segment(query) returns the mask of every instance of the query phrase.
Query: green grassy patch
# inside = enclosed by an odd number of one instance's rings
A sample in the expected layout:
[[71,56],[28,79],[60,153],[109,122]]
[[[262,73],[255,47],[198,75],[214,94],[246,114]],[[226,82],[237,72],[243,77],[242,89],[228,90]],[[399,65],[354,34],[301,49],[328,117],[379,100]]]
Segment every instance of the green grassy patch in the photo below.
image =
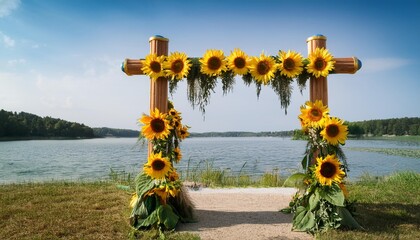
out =
[[354,218],[365,228],[362,231],[340,230],[333,231],[316,236],[319,239],[415,239],[420,239],[420,174],[412,172],[403,172],[384,177],[375,177],[366,175],[359,181],[349,185],[350,198],[356,202],[355,205],[358,215]]
[[[144,231],[133,231],[129,225],[128,220],[130,213],[129,203],[131,195],[128,191],[121,190],[131,181],[133,175],[114,173],[110,174],[112,181],[87,183],[79,182],[57,182],[35,183],[0,185],[0,236],[4,239],[156,239],[160,237],[158,232],[154,230]],[[354,201],[357,212],[356,220],[363,226],[364,230],[359,231],[349,230],[337,230],[315,236],[320,239],[420,239],[420,174],[413,172],[401,172],[389,176],[379,177],[367,175],[362,176],[359,181],[348,184],[350,199]],[[240,180],[241,177],[247,179],[247,174],[235,175],[214,171],[205,171],[204,180],[216,179],[220,183],[209,185],[220,186],[229,186],[229,180],[235,186],[241,182],[245,184],[249,180]],[[252,186],[282,186],[277,171],[252,179]],[[170,232],[165,234],[166,239],[179,239],[195,240],[200,238],[197,234]],[[197,173],[197,179],[201,179],[201,175]]]

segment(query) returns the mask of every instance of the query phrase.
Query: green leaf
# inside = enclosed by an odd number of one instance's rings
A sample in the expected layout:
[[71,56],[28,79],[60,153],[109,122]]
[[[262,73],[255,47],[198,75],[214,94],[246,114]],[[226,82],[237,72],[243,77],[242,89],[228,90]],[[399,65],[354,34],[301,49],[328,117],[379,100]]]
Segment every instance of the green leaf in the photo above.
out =
[[279,211],[285,214],[290,214],[292,212],[292,208],[290,207],[286,207],[288,208],[284,208],[280,210]]
[[305,207],[301,206],[298,206],[296,210],[296,212],[293,218],[293,225],[296,226],[301,222],[307,211]]
[[343,193],[341,189],[340,189],[338,185],[335,184],[330,187],[322,189],[320,192],[320,197],[323,198],[333,205],[338,206],[344,207],[344,202],[345,198]]
[[154,188],[154,181],[147,175],[143,173],[142,173],[138,175],[137,176],[135,180],[136,184],[136,190],[137,194],[141,199],[145,193]]
[[158,212],[159,211],[155,210],[145,219],[140,219],[137,228],[144,227],[148,227],[152,226],[158,222]]
[[283,185],[283,187],[291,187],[298,188],[300,189],[305,188],[304,180],[307,176],[306,174],[302,173],[296,173],[288,177],[285,181]]
[[166,229],[170,230],[174,229],[179,220],[179,216],[174,213],[171,206],[169,205],[162,205],[156,210],[158,211],[158,215],[159,223],[163,224],[166,228]]
[[342,220],[341,219],[341,224],[353,229],[363,229],[359,224],[353,217],[351,213],[349,212],[347,208],[343,207],[337,207],[338,213]]
[[299,230],[300,229],[303,231],[307,231],[311,229],[315,226],[315,217],[313,212],[309,211],[307,211],[307,212],[303,218],[299,226]]
[[302,168],[305,169],[307,168],[308,159],[307,161],[308,157],[308,154],[307,156],[306,154],[302,160],[301,165],[302,163]]
[[318,207],[320,198],[319,191],[317,190],[312,194],[310,195],[309,200],[309,210],[311,211]]

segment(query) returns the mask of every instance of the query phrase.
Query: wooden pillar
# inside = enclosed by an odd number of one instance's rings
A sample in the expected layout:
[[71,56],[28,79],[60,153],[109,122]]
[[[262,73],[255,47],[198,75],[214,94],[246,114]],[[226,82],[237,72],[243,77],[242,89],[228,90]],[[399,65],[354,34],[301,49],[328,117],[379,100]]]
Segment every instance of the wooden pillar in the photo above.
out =
[[[327,78],[322,76],[318,78],[311,76],[310,79],[310,101],[314,102],[317,100],[322,100],[323,104],[324,105],[328,105],[328,91]],[[326,48],[326,37],[322,35],[314,35],[316,36],[309,37],[307,40],[308,51],[308,55],[315,51],[316,48]]]
[[[156,80],[150,80],[150,110],[153,111],[156,107],[160,112],[167,113],[168,111],[168,81],[165,77],[161,77]],[[163,55],[168,56],[168,45],[169,39],[163,37],[158,35],[149,38],[150,48],[150,53],[155,54],[159,56]]]
[[[157,80],[150,79],[150,111],[154,111],[156,107],[161,113],[168,113],[168,82],[167,78],[163,77],[159,77]],[[163,37],[158,35],[149,38],[150,48],[150,53],[155,54],[159,56],[163,55],[168,56],[168,45],[169,39]],[[153,145],[149,142],[148,149],[148,154],[152,153]]]

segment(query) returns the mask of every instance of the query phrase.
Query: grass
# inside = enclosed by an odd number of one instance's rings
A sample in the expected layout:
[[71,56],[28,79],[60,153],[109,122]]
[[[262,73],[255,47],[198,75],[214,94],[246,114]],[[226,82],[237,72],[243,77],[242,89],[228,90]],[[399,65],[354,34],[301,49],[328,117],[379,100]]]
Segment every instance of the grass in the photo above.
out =
[[221,187],[225,188],[236,187],[281,187],[283,184],[286,177],[282,178],[279,173],[279,169],[274,169],[270,172],[267,172],[260,176],[254,176],[247,173],[244,169],[246,165],[246,161],[242,166],[238,172],[233,172],[229,170],[215,168],[212,161],[201,161],[194,167],[190,171],[189,161],[187,169],[184,172],[180,170],[180,175],[182,180],[193,183],[193,185],[197,185],[214,188]]
[[[4,239],[158,239],[160,234],[156,231],[133,231],[128,224],[130,192],[121,190],[132,181],[133,175],[124,173],[111,172],[110,176],[112,180],[103,182],[53,182],[0,185],[0,236]],[[376,177],[365,174],[359,181],[350,183],[348,187],[351,200],[358,200],[355,204],[358,214],[355,219],[365,228],[363,231],[339,230],[317,235],[318,239],[420,239],[420,174],[412,172],[403,172],[384,177]],[[205,179],[210,185],[219,186],[236,186],[243,183],[250,182],[252,186],[280,186],[282,181],[275,170],[255,179],[251,177],[247,180],[247,176],[244,172],[233,175],[210,167],[196,173],[196,180]],[[200,239],[196,234],[171,232],[164,235],[166,239],[180,240],[182,239],[193,240]],[[216,179],[218,183],[212,184],[212,179]]]
[[380,240],[393,239],[420,239],[420,174],[412,172],[401,172],[385,177],[375,177],[367,175],[363,176],[358,182],[349,185],[350,198],[357,201],[355,205],[358,214],[356,217],[357,221],[365,228],[361,231],[352,231],[338,230],[318,235],[316,239],[376,239]]

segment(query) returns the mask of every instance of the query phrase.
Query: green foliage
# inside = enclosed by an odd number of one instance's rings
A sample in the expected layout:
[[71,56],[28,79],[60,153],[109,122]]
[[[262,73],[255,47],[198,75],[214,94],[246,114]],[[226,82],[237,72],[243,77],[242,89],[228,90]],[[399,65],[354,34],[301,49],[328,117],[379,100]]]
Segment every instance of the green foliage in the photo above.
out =
[[77,123],[49,117],[43,117],[43,118],[33,114],[22,112],[18,113],[14,112],[8,112],[4,110],[0,110],[0,137],[33,138],[55,138],[59,137],[70,138],[93,138],[94,136],[93,129],[82,124]]
[[349,133],[356,136],[367,135],[379,136],[386,135],[397,135],[395,136],[410,135],[414,136],[416,135],[420,135],[420,117],[414,117],[410,118],[406,117],[404,118],[381,119],[377,120],[370,120],[353,122],[349,124]]
[[95,137],[134,137],[138,138],[140,134],[140,132],[136,130],[122,129],[117,129],[111,128],[104,127],[100,128],[93,128],[93,130]]

